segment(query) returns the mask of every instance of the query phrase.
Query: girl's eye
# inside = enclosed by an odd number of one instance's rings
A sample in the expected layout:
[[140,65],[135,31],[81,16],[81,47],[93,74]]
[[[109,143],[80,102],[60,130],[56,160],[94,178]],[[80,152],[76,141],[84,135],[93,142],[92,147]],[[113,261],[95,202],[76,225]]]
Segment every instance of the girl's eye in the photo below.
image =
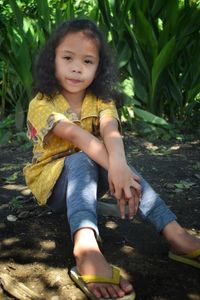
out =
[[70,56],[69,56],[62,57],[66,60],[70,60],[72,58]]
[[93,64],[92,60],[86,59],[85,62],[87,64]]

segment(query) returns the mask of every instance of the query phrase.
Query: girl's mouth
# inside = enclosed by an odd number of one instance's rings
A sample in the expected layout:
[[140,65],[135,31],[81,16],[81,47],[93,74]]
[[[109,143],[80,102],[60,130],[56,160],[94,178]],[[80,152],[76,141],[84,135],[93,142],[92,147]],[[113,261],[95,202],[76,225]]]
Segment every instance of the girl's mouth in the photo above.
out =
[[73,84],[78,84],[82,82],[81,80],[75,79],[69,79],[67,80]]

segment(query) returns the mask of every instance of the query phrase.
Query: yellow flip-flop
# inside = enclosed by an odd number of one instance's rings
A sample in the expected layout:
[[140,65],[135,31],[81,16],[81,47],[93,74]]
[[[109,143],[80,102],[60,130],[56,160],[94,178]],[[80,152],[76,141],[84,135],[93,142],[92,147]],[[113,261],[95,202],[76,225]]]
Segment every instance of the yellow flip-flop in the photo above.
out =
[[[107,299],[103,298],[98,299],[91,293],[87,287],[87,283],[94,282],[109,283],[118,285],[120,281],[120,269],[114,266],[112,266],[113,275],[112,278],[103,277],[99,276],[91,275],[87,275],[81,276],[78,272],[76,267],[73,267],[70,271],[69,273],[72,279],[87,296],[89,299],[94,300],[111,300],[111,298]],[[134,300],[136,295],[135,296],[135,292],[131,292],[133,293],[128,294],[123,297],[119,298],[115,298],[115,300]]]
[[170,259],[186,264],[187,264],[196,268],[200,269],[200,248],[189,253],[184,255],[179,255],[171,252],[170,251],[168,255]]

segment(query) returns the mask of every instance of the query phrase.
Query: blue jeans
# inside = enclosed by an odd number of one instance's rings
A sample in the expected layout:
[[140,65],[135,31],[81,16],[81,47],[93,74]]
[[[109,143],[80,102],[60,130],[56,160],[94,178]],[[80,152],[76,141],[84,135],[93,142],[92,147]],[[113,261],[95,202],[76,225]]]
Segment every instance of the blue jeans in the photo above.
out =
[[[99,234],[97,223],[97,217],[96,208],[98,195],[106,193],[108,190],[108,186],[107,171],[99,166],[84,153],[83,152],[79,152],[66,157],[63,170],[55,186],[52,194],[48,200],[47,205],[55,212],[59,213],[67,210],[67,215],[72,237],[77,230],[84,227],[88,227],[94,229],[98,238]],[[132,168],[135,174],[139,175],[141,179],[140,183],[142,188],[142,192],[141,201],[139,206],[138,213],[142,218],[150,221],[155,227],[158,232],[161,232],[162,230],[167,224],[176,219],[176,217],[169,209],[164,202],[155,192],[152,188],[136,170]]]

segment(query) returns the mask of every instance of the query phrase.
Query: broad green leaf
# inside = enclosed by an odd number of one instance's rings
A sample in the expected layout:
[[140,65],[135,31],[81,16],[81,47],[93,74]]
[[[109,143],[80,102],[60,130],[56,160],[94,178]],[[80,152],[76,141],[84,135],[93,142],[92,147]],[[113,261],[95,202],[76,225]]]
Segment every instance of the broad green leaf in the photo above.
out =
[[179,5],[180,0],[169,0],[165,2],[165,13],[167,17],[168,18],[167,23],[169,27],[169,31],[172,32],[174,31],[175,27],[177,24],[180,12]]
[[168,42],[163,48],[160,52],[156,58],[152,68],[152,86],[153,96],[155,91],[155,90],[157,82],[161,73],[169,63],[171,63],[172,58],[173,60],[173,53],[175,45],[175,37],[172,37]]
[[13,0],[11,0],[9,1],[11,6],[17,22],[19,29],[22,35],[24,35],[23,26],[23,19],[24,17],[17,3],[17,1]]
[[126,23],[126,28],[129,34],[130,35],[128,39],[130,44],[132,45],[133,57],[138,59],[137,60],[136,62],[133,62],[132,67],[135,63],[137,64],[136,67],[137,67],[144,73],[147,80],[151,80],[150,79],[149,69],[146,61],[143,54],[140,46],[133,31],[129,25],[127,24]]
[[169,92],[178,105],[181,105],[183,96],[181,91],[181,87],[179,85],[178,79],[176,78],[174,74],[171,74],[173,73],[169,71],[169,76],[170,76],[168,84],[169,86]]
[[133,78],[131,77],[129,77],[125,79],[121,84],[122,87],[124,92],[125,92],[126,95],[128,95],[128,97],[133,97],[134,93],[133,95]]
[[151,113],[138,108],[134,108],[135,115],[140,118],[144,120],[146,122],[148,122],[152,124],[159,125],[166,125],[164,126],[168,125],[168,124],[164,119],[154,115],[154,114]]
[[134,29],[136,31],[137,35],[137,39],[142,41],[143,43],[148,45],[148,48],[145,50],[150,52],[152,60],[153,60],[157,53],[157,40],[153,30],[153,28],[145,16],[142,12],[142,11],[138,9],[136,12],[137,20],[136,18],[136,23]]
[[15,66],[15,68],[21,79],[25,87],[25,88],[29,89],[31,86],[32,81],[31,70],[31,60],[28,46],[24,40],[20,48],[16,54],[15,52],[16,57],[13,59],[16,59]]
[[118,57],[117,55],[118,65],[119,69],[125,66],[128,62],[131,56],[131,52],[130,49],[127,44],[123,41],[122,42],[118,47]]
[[135,77],[134,80],[134,93],[135,95],[141,102],[146,104],[148,100],[148,95],[147,86],[139,80],[138,81],[138,77]]
[[41,25],[48,33],[50,30],[50,12],[49,5],[47,0],[41,0],[43,1],[37,0],[36,0],[37,4],[38,12],[39,17],[38,20],[41,24]]
[[98,6],[101,12],[102,18],[103,16],[104,21],[108,28],[110,28],[112,23],[112,18],[110,8],[109,1],[107,0],[101,1],[103,0],[98,0]]

